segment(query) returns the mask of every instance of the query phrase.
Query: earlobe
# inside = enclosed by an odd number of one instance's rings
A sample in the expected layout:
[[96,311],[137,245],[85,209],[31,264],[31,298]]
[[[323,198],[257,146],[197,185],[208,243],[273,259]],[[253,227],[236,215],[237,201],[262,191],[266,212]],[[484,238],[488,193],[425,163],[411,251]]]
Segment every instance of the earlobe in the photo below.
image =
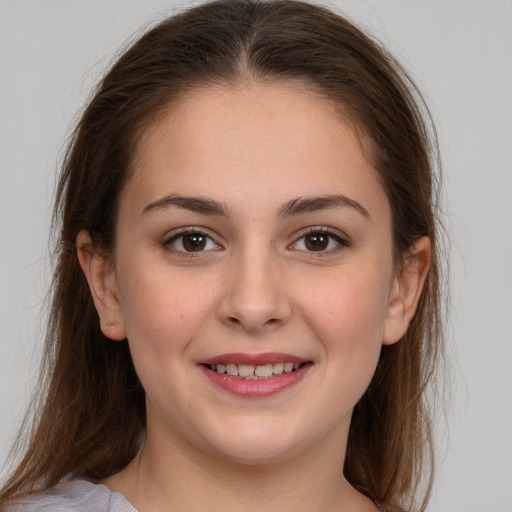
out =
[[412,249],[406,258],[394,279],[390,295],[388,306],[388,312],[383,337],[383,345],[389,345],[397,342],[404,336],[415,313],[431,263],[431,242],[429,238],[425,236],[418,239],[413,245]]
[[126,331],[120,303],[117,282],[114,265],[109,257],[98,252],[94,247],[89,232],[85,230],[81,230],[77,236],[76,243],[79,262],[87,280],[92,298],[100,319],[100,327],[104,335],[113,340],[122,340],[126,338]]

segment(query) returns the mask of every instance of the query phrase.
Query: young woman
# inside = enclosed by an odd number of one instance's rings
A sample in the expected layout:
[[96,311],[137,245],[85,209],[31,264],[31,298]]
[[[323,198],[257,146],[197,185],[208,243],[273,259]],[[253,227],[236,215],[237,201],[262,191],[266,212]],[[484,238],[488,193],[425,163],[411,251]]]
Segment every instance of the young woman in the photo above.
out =
[[436,367],[442,342],[433,147],[416,90],[401,68],[378,45],[343,18],[323,8],[298,1],[222,0],[208,3],[162,22],[128,49],[105,76],[77,126],[63,166],[55,210],[61,233],[45,364],[49,376],[44,402],[24,458],[5,484],[0,496],[4,510],[172,511],[237,510],[352,512],[425,509],[431,483],[432,441],[425,392]]

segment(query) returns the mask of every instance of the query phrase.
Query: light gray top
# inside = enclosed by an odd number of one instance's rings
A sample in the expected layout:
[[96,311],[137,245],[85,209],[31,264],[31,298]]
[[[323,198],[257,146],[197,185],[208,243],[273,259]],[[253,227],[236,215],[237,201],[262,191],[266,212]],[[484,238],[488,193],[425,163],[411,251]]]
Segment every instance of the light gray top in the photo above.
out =
[[[95,484],[82,480],[74,480],[63,483],[37,494],[15,501],[2,511],[7,512],[128,512],[139,512],[120,493],[114,492],[105,486]],[[377,506],[379,512],[384,512],[381,508]]]
[[95,484],[82,480],[65,482],[42,492],[17,500],[4,509],[7,512],[124,512],[138,512],[120,493],[114,492],[105,486]]

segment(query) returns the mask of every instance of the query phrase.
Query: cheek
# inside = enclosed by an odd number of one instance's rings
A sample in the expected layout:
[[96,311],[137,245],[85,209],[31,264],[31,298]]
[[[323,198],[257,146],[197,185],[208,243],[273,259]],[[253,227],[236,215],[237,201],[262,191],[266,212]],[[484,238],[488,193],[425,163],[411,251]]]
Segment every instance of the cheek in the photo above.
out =
[[341,273],[337,276],[330,276],[320,282],[317,278],[314,283],[305,283],[302,287],[303,291],[301,302],[305,317],[311,325],[323,332],[328,339],[351,341],[376,341],[380,344],[387,313],[389,286],[387,280],[383,280],[377,273],[363,268],[362,272]]
[[134,359],[139,346],[147,353],[150,349],[156,357],[164,358],[177,350],[183,350],[203,326],[213,306],[215,284],[204,279],[199,283],[180,274],[166,269],[158,270],[153,267],[152,271],[143,270],[139,272],[125,272],[126,280],[120,284],[120,293],[121,305],[128,338]]
[[344,273],[321,282],[317,281],[315,286],[309,286],[305,283],[302,289],[309,292],[302,295],[301,304],[302,317],[318,342],[322,345],[322,353],[326,363],[325,367],[333,383],[344,384],[337,388],[337,392],[350,395],[349,401],[355,403],[364,392],[372,377],[379,358],[387,312],[388,282],[377,273],[365,270],[360,272]]
[[190,366],[182,363],[193,360],[192,353],[194,342],[204,330],[213,307],[213,283],[203,281],[201,285],[176,273],[170,272],[164,265],[158,269],[153,265],[150,271],[137,264],[138,271],[124,272],[125,280],[119,285],[121,303],[132,360],[149,402],[164,415],[179,417],[180,407],[191,407],[193,404],[184,404],[182,393],[176,383],[185,381],[188,377],[187,370]]

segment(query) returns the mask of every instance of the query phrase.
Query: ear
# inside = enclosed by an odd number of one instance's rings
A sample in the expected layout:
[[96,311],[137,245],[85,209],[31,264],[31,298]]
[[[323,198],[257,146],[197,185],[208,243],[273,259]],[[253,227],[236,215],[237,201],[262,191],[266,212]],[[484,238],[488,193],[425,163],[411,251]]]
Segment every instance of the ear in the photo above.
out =
[[79,262],[87,280],[94,303],[100,319],[100,327],[104,335],[113,340],[122,340],[126,338],[126,333],[125,326],[120,304],[116,275],[114,266],[110,258],[106,255],[100,254],[98,250],[94,248],[89,232],[85,230],[81,230],[78,235],[76,241]]
[[404,336],[415,313],[428,272],[431,261],[431,240],[425,236],[415,242],[393,280],[388,306],[387,318],[385,325],[382,344],[389,345],[397,342]]

